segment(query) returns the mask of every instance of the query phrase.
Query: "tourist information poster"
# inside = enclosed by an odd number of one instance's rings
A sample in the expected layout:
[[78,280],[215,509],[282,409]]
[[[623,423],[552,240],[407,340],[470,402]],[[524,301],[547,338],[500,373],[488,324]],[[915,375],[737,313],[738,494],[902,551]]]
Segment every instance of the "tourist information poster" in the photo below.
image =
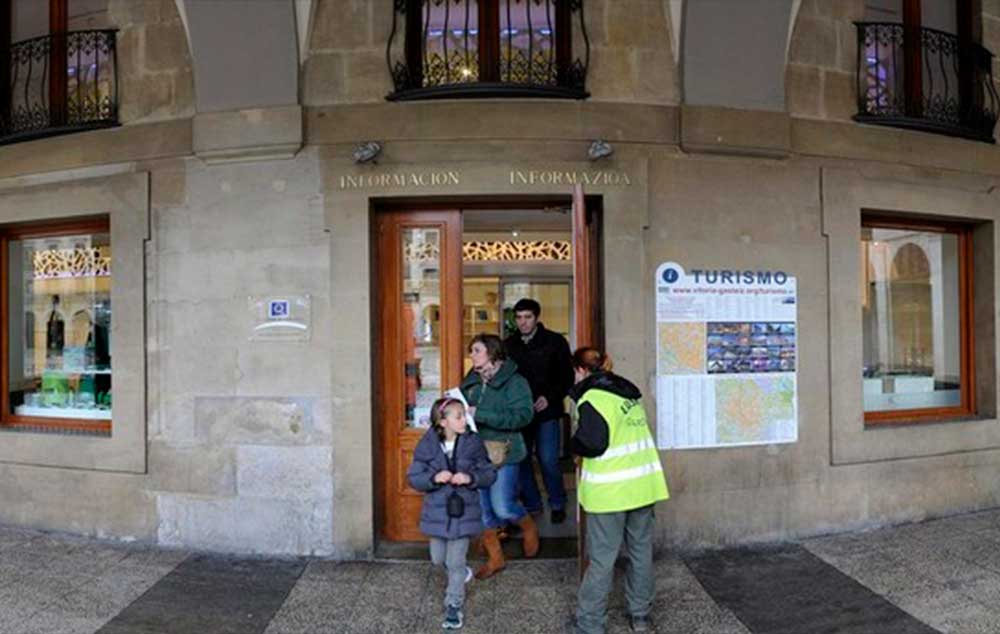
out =
[[705,448],[793,442],[797,441],[796,333],[797,325],[796,280],[783,271],[764,270],[684,269],[680,264],[670,262],[662,264],[656,271],[657,369],[656,373],[658,446],[665,449]]

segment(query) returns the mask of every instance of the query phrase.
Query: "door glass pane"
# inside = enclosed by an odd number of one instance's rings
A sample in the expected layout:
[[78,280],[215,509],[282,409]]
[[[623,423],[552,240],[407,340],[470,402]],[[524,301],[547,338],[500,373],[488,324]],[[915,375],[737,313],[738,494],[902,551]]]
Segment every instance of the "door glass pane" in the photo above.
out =
[[441,230],[434,228],[404,228],[402,232],[402,323],[403,359],[405,382],[405,427],[429,427],[430,407],[442,392],[441,306],[440,252],[441,244]]
[[9,364],[11,413],[19,416],[108,421],[112,416],[111,309],[111,253],[110,238],[107,232],[60,237],[19,240],[9,242]]
[[503,336],[507,336],[517,331],[513,307],[517,301],[523,298],[533,299],[541,305],[542,311],[539,318],[546,328],[560,334],[569,341],[573,340],[571,336],[572,324],[571,306],[572,308],[571,281],[547,281],[543,282],[519,281],[517,282],[505,282],[503,290]]
[[961,405],[961,323],[959,239],[957,235],[910,230],[864,228],[862,235],[861,254],[864,363],[863,370],[865,412],[924,408],[957,407]]

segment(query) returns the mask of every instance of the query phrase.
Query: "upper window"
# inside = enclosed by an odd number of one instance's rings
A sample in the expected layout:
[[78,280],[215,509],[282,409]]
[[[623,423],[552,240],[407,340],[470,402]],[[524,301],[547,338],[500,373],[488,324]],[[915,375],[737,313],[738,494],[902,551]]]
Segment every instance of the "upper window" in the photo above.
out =
[[116,33],[110,26],[106,0],[0,0],[0,143],[22,140],[81,130],[117,125],[118,115]]
[[584,29],[582,0],[395,0],[394,23],[388,46],[388,58],[395,89],[388,99],[395,100],[444,97],[532,96],[586,98],[585,81],[590,46]]
[[5,286],[2,293],[3,341],[0,377],[3,387],[0,426],[22,430],[106,434],[111,432],[112,393],[111,326],[111,247],[107,219],[68,223],[18,226],[0,230],[0,278]]
[[941,133],[992,142],[1000,101],[992,79],[992,53],[979,45],[982,29],[981,20],[969,0],[866,0],[865,22],[858,22],[858,121]]
[[972,340],[971,230],[965,225],[908,220],[868,215],[863,220],[861,248],[864,410],[867,423],[931,420],[968,416],[974,412]]

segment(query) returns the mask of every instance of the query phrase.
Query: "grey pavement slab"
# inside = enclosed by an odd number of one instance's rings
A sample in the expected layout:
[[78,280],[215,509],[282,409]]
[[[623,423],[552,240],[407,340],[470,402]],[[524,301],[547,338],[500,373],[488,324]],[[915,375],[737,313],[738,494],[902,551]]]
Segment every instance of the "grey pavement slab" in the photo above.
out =
[[[421,633],[440,632],[445,574],[425,561],[334,562],[327,560],[254,559],[206,555],[0,527],[0,634],[224,634]],[[657,559],[654,616],[660,634],[922,633],[973,634],[1000,631],[1000,511],[989,511],[885,529],[815,538],[776,547],[714,551],[683,557],[668,555]],[[575,560],[526,561],[512,558],[504,572],[489,580],[469,584],[465,613],[467,634],[505,633],[570,634],[578,575]],[[617,575],[609,604],[608,634],[629,633],[621,573]]]
[[798,545],[785,545],[777,547],[729,550],[709,553],[688,559],[688,565],[699,581],[717,603],[731,610],[751,632],[762,634],[797,634],[807,632],[825,632],[840,634],[934,634],[936,630]]

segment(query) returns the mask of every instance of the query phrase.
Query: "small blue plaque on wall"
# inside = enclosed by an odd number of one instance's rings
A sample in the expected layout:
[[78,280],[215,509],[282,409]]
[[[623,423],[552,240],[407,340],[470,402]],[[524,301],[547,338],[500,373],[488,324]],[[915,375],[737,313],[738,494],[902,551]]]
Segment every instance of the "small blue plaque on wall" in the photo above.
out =
[[311,324],[311,297],[307,295],[288,295],[284,296],[248,296],[248,314],[250,318],[250,330],[249,339],[253,341],[306,341],[310,340]]
[[273,299],[268,301],[268,318],[273,320],[278,319],[287,319],[290,315],[290,302],[286,299]]

